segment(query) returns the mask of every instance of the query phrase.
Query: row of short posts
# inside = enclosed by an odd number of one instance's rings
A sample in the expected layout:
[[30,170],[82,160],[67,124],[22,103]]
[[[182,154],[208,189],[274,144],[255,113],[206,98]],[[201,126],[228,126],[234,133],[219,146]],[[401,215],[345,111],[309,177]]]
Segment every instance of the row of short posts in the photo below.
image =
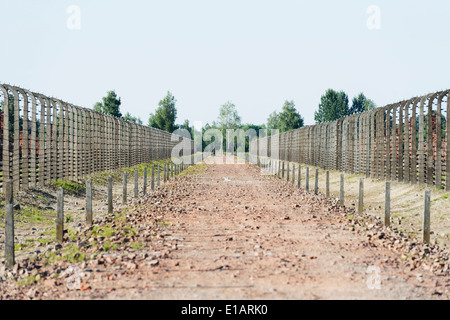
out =
[[[12,179],[5,182],[5,269],[12,269],[15,264],[14,236],[13,185]],[[160,179],[162,174],[164,183],[166,182],[186,169],[188,166],[182,163],[177,165],[173,163],[165,164],[162,169],[158,164],[155,170],[154,164],[151,169],[151,190],[153,191],[160,186]],[[64,191],[61,187],[57,192],[56,238],[56,242],[62,245],[64,237]],[[93,223],[93,209],[92,205],[93,195],[93,188],[92,179],[86,181],[86,222],[90,227]],[[107,194],[108,214],[113,214],[113,181],[110,175],[107,182]],[[123,193],[122,198],[123,204],[127,204],[127,175],[124,171],[123,178]],[[138,171],[134,170],[134,196],[139,197],[138,175]],[[147,194],[147,168],[144,168],[144,182],[143,187],[144,195]],[[155,172],[156,170],[156,182],[155,179]]]
[[[297,171],[297,187],[301,188],[302,171],[301,165],[298,165],[298,169],[296,170],[296,165],[292,163],[292,171],[291,171],[289,162],[270,159],[266,159],[260,163],[266,168],[266,172],[270,174],[286,180],[295,184],[296,178],[295,176]],[[425,190],[423,230],[423,241],[426,243],[430,243],[430,231],[431,195],[431,190]],[[390,199],[390,191],[391,187],[390,182],[386,182],[385,189],[385,212],[384,223],[387,227],[391,225],[391,217],[390,212],[391,208]],[[358,205],[357,210],[358,214],[362,214],[364,210],[364,178],[360,178],[359,185]],[[340,176],[339,200],[339,205],[344,208],[345,205],[345,181],[343,172]],[[326,198],[330,198],[330,172],[326,170],[325,193]],[[310,190],[310,168],[306,166],[305,185],[305,190],[309,192]],[[319,192],[318,179],[319,181],[319,169],[315,169],[314,193],[317,195]]]

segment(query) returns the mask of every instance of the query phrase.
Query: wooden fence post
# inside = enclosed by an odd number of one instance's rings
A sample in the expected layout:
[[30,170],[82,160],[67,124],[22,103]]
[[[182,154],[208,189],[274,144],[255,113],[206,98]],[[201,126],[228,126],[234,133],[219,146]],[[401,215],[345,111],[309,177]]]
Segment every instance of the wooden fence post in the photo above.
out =
[[426,243],[430,243],[430,214],[431,208],[430,210],[431,202],[431,193],[429,189],[428,188],[425,192],[425,198],[424,217],[423,236],[423,241]]
[[345,202],[344,201],[344,174],[341,174],[340,177],[340,195],[339,202],[341,207],[344,207]]
[[287,170],[286,175],[286,179],[289,183],[290,177],[290,165],[291,164],[287,163]]
[[152,165],[151,176],[151,188],[153,192],[155,189],[155,167],[156,166]]
[[92,181],[90,178],[86,183],[86,221],[87,225],[91,226],[93,223],[93,219],[92,200]]
[[164,163],[163,168],[163,183],[166,183],[166,163]]
[[292,182],[295,186],[295,168],[296,168],[295,164],[293,164],[292,173]]
[[60,188],[57,193],[57,208],[56,229],[56,240],[59,244],[63,244],[64,224],[64,192],[63,188]]
[[125,171],[123,174],[123,203],[124,205],[127,204],[127,174]]
[[391,222],[390,224],[390,182],[386,182],[385,197],[385,226],[390,226]]
[[330,196],[330,173],[327,169],[326,174],[326,198],[329,198]]
[[145,167],[144,170],[144,181],[143,190],[145,196],[147,193],[147,167]]
[[315,185],[314,192],[317,196],[318,194],[319,185],[318,187],[319,172],[319,169],[316,169],[315,174]]
[[12,180],[4,181],[5,200],[5,265],[6,269],[11,269],[15,266],[14,237],[14,223],[13,200],[13,184]]
[[301,186],[301,164],[299,164],[298,170],[298,174],[297,187],[300,188]]
[[157,169],[157,185],[159,188],[160,184],[160,167],[158,164]]
[[307,167],[306,170],[306,176],[305,187],[306,191],[309,191],[309,167]]
[[138,170],[136,169],[135,168],[134,184],[134,196],[137,198],[139,196],[138,185]]
[[108,213],[111,214],[113,213],[113,199],[112,186],[113,188],[112,176],[109,176],[108,179],[108,200],[107,198],[108,206]]
[[169,163],[167,163],[167,181],[170,181],[171,179],[170,172],[171,174],[171,169]]
[[364,179],[362,178],[360,179],[359,188],[359,193],[358,210],[358,214],[362,214],[363,212],[364,203],[363,205],[364,192]]

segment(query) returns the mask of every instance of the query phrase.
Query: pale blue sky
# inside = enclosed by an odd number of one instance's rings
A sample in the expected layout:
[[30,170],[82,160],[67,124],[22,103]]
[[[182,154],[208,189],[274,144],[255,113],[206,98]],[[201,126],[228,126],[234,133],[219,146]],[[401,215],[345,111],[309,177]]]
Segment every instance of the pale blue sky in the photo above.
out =
[[[345,91],[351,98],[362,91],[380,106],[414,96],[450,88],[449,58],[450,54],[450,1],[318,0],[314,1],[286,0],[228,0],[224,1],[176,0],[153,1],[145,0],[70,0],[0,0],[0,28],[2,36],[0,48],[0,82],[9,83],[57,97],[80,106],[90,108],[113,88],[122,99],[122,111],[141,117],[145,123],[167,91],[171,91],[178,101],[178,124],[185,120],[211,122],[217,118],[220,106],[229,100],[235,103],[244,123],[264,124],[270,113],[281,108],[285,100],[293,100],[308,124],[313,124],[320,97],[329,88]],[[69,30],[66,25],[68,5],[78,5],[81,10],[81,30]],[[366,25],[369,4],[381,7],[381,30],[369,30]]]

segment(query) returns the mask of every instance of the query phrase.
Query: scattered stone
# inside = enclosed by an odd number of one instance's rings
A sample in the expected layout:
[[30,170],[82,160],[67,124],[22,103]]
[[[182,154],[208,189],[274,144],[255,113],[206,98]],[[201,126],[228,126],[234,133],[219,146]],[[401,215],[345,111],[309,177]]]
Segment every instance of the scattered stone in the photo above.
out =
[[149,265],[153,267],[159,265],[159,261],[157,260],[152,260],[148,262]]

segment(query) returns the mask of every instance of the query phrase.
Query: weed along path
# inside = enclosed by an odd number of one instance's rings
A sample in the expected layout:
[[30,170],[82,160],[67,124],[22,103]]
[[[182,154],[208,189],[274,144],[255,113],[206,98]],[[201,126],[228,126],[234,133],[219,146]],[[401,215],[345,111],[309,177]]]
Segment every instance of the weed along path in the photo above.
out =
[[370,216],[356,216],[354,210],[338,208],[335,203],[296,187],[274,177],[262,175],[258,167],[249,164],[219,165],[210,163],[188,169],[184,175],[162,187],[156,192],[133,202],[129,208],[98,220],[93,227],[83,230],[76,239],[64,245],[63,259],[48,256],[49,263],[29,260],[28,264],[44,264],[37,272],[28,271],[41,279],[35,285],[18,287],[10,282],[1,283],[0,294],[1,298],[66,299],[215,299],[219,300],[240,299],[448,299],[450,286],[448,252],[429,246],[416,239],[408,238],[395,230],[383,227],[380,221]]

